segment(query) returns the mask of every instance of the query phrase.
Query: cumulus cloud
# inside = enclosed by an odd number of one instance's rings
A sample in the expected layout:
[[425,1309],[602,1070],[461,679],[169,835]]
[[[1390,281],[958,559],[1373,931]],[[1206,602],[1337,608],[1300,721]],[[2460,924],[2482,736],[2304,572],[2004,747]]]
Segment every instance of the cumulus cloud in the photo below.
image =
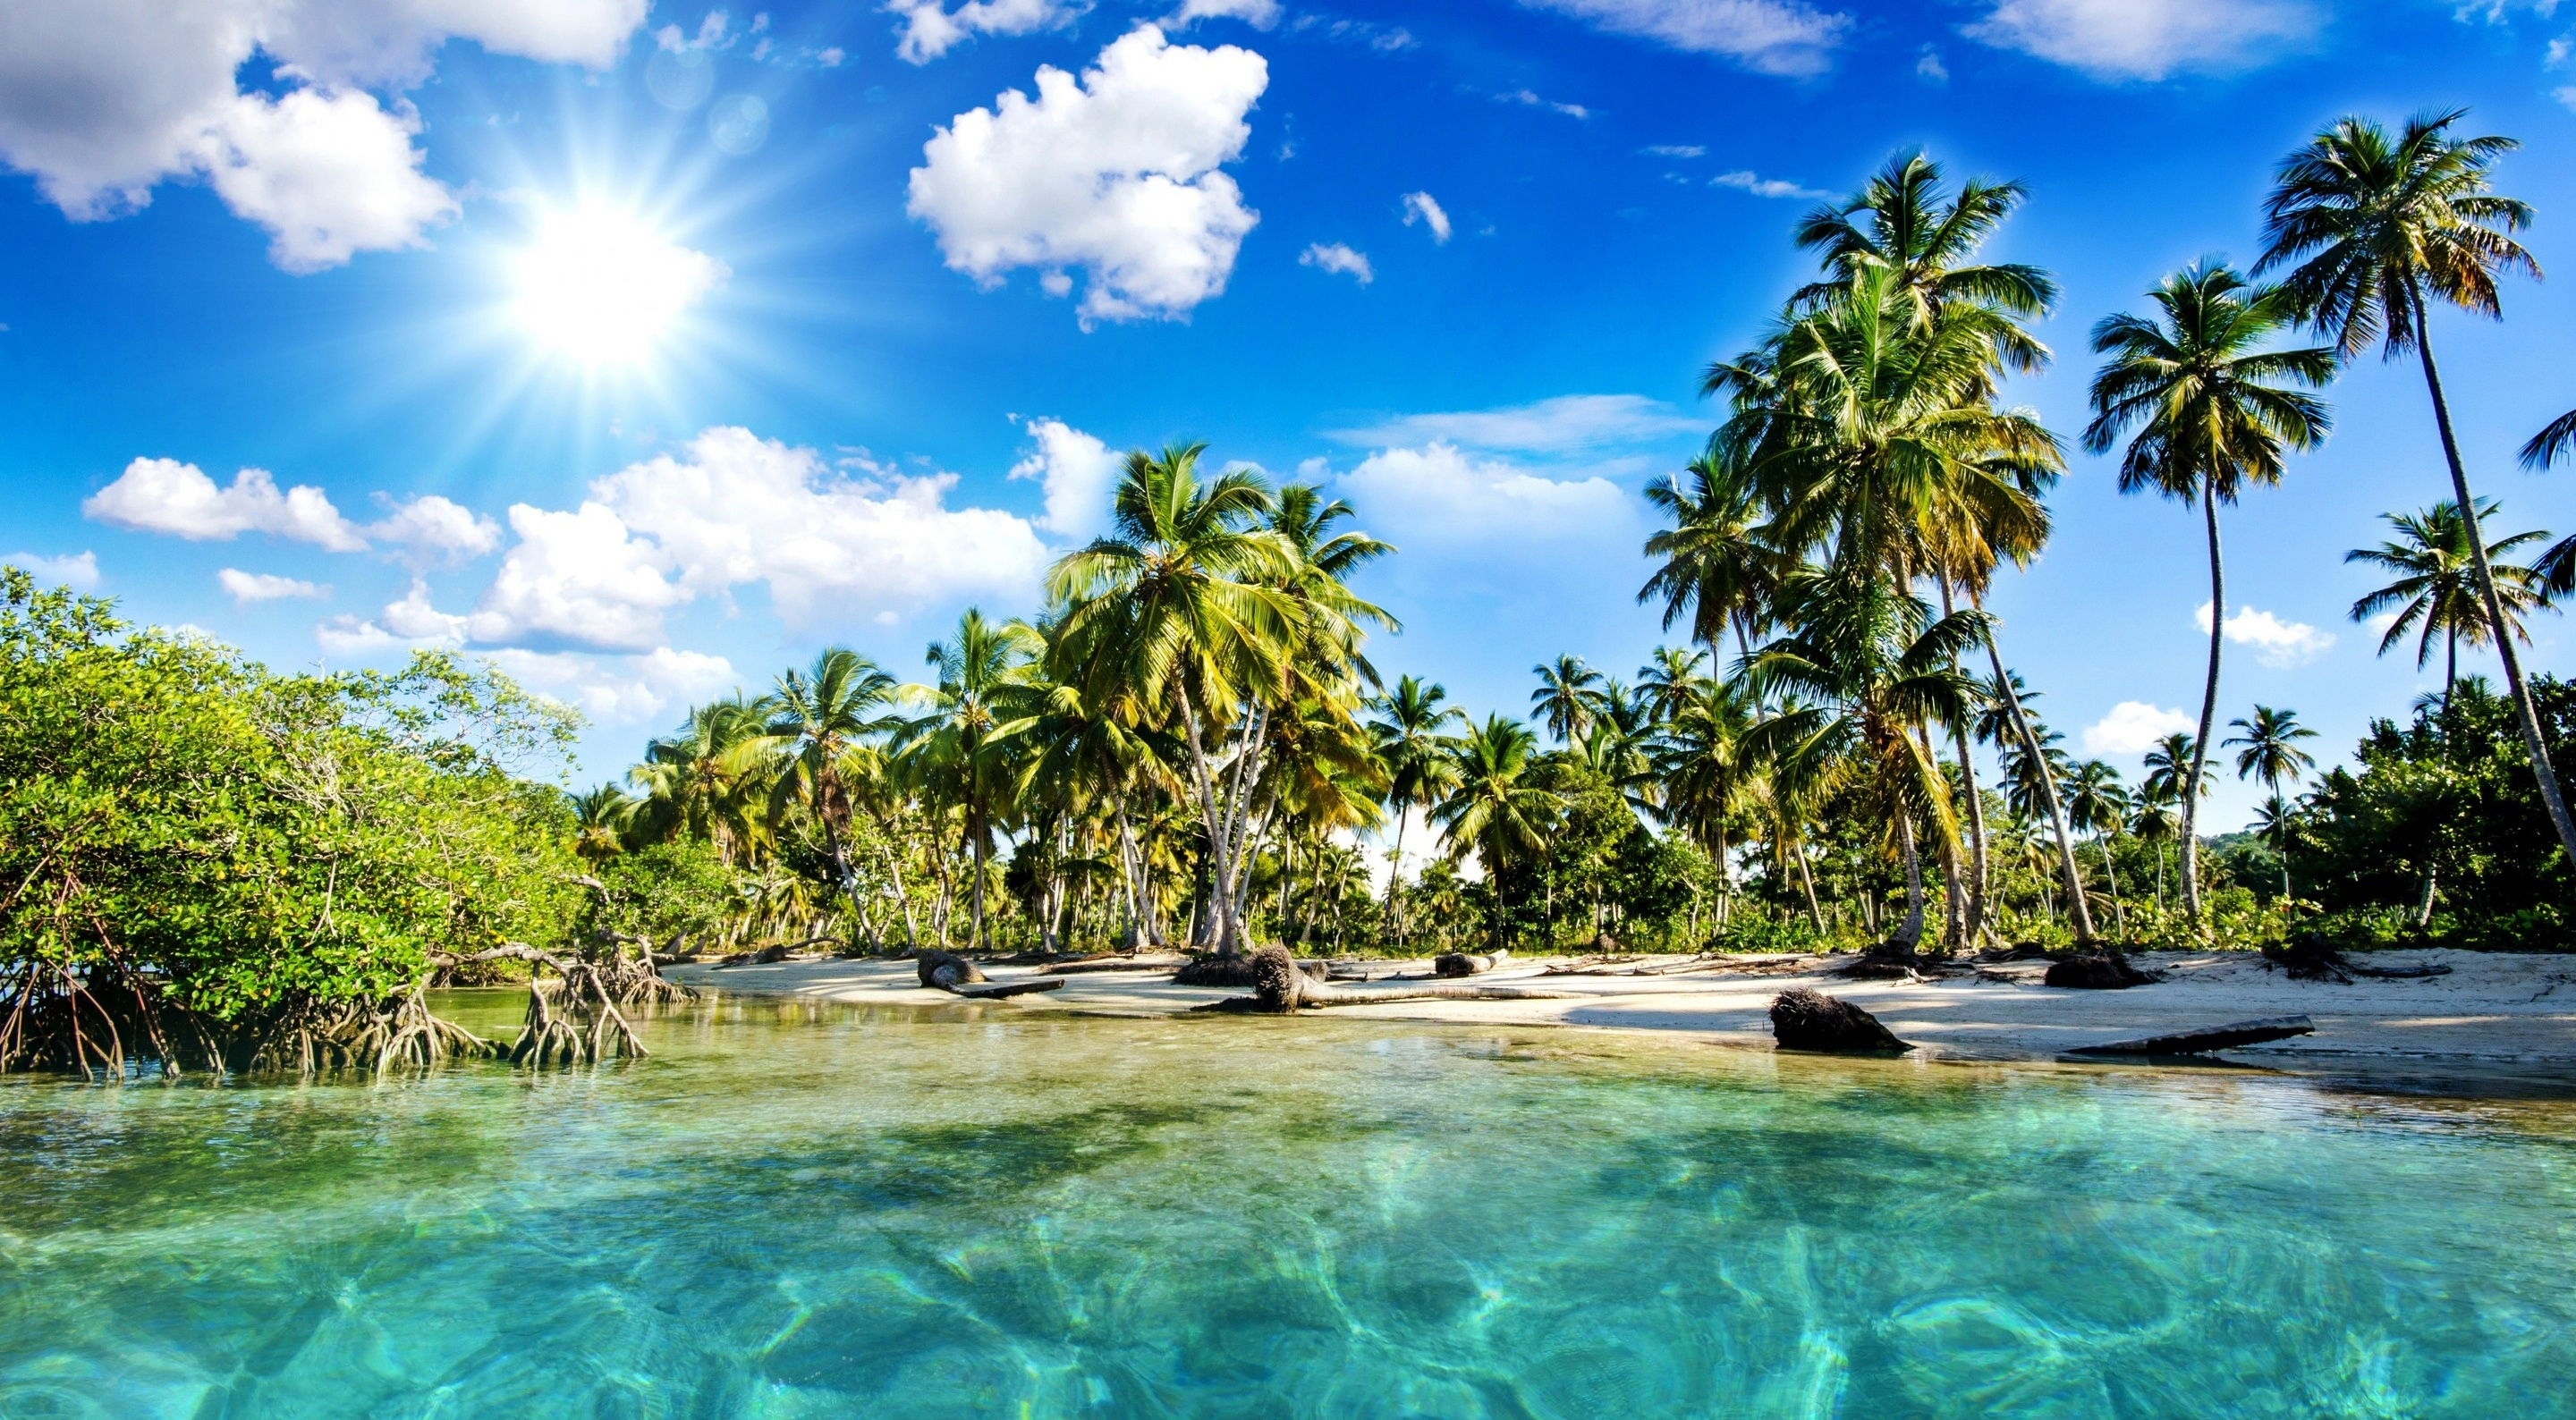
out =
[[389,515],[364,529],[370,538],[399,546],[408,560],[419,563],[441,560],[457,561],[482,556],[497,547],[502,533],[497,522],[439,495],[424,495],[393,507]]
[[2000,0],[1984,18],[1964,28],[1966,35],[1990,46],[2020,51],[2107,80],[2161,80],[2181,71],[2224,71],[2252,67],[2306,44],[2323,25],[2323,13],[2307,0]]
[[1418,448],[1389,448],[1372,453],[1342,478],[1347,494],[1368,513],[1372,525],[1397,533],[1402,541],[1436,546],[1504,539],[1515,541],[1565,541],[1591,539],[1632,524],[1634,513],[1622,489],[1602,476],[1551,478],[1502,460],[1475,458],[1447,442],[1435,441]]
[[2162,709],[2148,702],[2131,700],[2118,703],[2103,719],[2083,729],[2080,739],[2087,753],[2097,755],[2112,754],[2129,755],[2142,753],[2172,733],[2195,733],[2198,721],[2179,709]]
[[[113,217],[146,204],[155,185],[174,176],[203,175],[232,210],[273,233],[272,257],[289,270],[308,271],[343,262],[355,251],[407,247],[455,211],[453,195],[421,173],[416,121],[400,103],[388,110],[368,89],[397,91],[428,79],[435,50],[450,38],[472,39],[490,52],[604,68],[643,19],[649,0],[189,0],[16,0],[0,9],[0,161],[35,176],[41,195],[78,221]],[[288,88],[277,97],[240,90],[235,75],[255,54],[266,55]]]
[[700,702],[740,684],[740,677],[725,657],[659,646],[641,655],[611,656],[505,649],[490,653],[491,662],[527,688],[578,709],[594,722],[613,725],[652,722],[679,706]]
[[112,482],[82,503],[83,515],[118,527],[176,535],[191,540],[227,540],[250,531],[311,543],[333,551],[361,551],[367,546],[362,532],[339,513],[320,488],[299,485],[280,493],[270,472],[255,468],[240,469],[228,487],[220,488],[198,466],[164,458],[137,458]]
[[1181,7],[1161,23],[1167,29],[1181,28],[1202,19],[1227,18],[1242,20],[1258,29],[1267,30],[1275,26],[1282,13],[1277,0],[1183,0]]
[[1046,509],[1039,525],[1063,537],[1087,538],[1107,529],[1113,493],[1124,459],[1099,438],[1054,419],[1033,419],[1025,426],[1036,447],[1008,471],[1011,479],[1041,479]]
[[1299,264],[1316,267],[1329,273],[1350,275],[1361,285],[1368,285],[1374,278],[1373,269],[1366,255],[1342,243],[1312,243],[1299,255]]
[[1426,225],[1436,244],[1446,244],[1452,233],[1451,221],[1443,208],[1428,192],[1418,191],[1402,195],[1403,223],[1409,227],[1418,221]]
[[1852,23],[1848,15],[1820,12],[1793,0],[1523,0],[1524,4],[1574,17],[1605,31],[1650,40],[1675,49],[1724,57],[1758,72],[1804,76],[1822,71]]
[[1037,70],[1035,100],[1015,89],[1000,94],[993,107],[962,112],[925,145],[925,165],[911,170],[907,212],[933,228],[947,265],[989,288],[1013,268],[1040,268],[1051,295],[1070,292],[1070,268],[1089,276],[1079,311],[1082,322],[1179,316],[1224,290],[1242,240],[1258,220],[1220,165],[1239,156],[1249,136],[1248,112],[1267,86],[1267,61],[1242,47],[1172,46],[1159,29],[1144,25],[1110,44],[1079,78],[1049,65]]
[[14,566],[28,573],[40,582],[70,587],[76,591],[90,591],[99,584],[100,576],[94,552],[84,551],[75,555],[46,556],[24,552],[11,553],[0,557],[0,565]]
[[1759,197],[1819,199],[1829,194],[1780,179],[1765,179],[1748,169],[1721,174],[1711,179],[1711,185],[1740,189]]
[[624,650],[649,650],[663,640],[662,612],[690,599],[690,593],[664,576],[665,555],[649,542],[636,538],[617,513],[600,503],[587,501],[573,511],[551,511],[520,503],[509,508],[508,519],[516,540],[466,623],[472,640],[489,645],[571,645]]
[[1346,445],[1381,447],[1437,441],[1484,450],[1571,456],[1699,432],[1704,424],[1662,402],[1631,394],[1558,396],[1523,405],[1477,411],[1413,414],[1372,426],[1332,431],[1326,436]]
[[374,620],[348,615],[333,616],[316,627],[316,639],[327,655],[355,657],[400,650],[427,649],[453,649],[464,645],[468,635],[468,617],[440,612],[432,603],[426,583],[415,578],[404,597],[386,606]]
[[329,588],[316,583],[273,574],[251,573],[232,568],[222,568],[217,574],[217,582],[222,591],[239,607],[273,600],[302,598],[317,599],[329,596]]
[[[2273,668],[2291,668],[2313,662],[2336,642],[2334,635],[2307,624],[2284,621],[2273,614],[2244,605],[2227,618],[2225,636],[2231,642],[2252,646],[2258,662]],[[2212,605],[2205,602],[2194,612],[2197,625],[2205,633],[2211,629]]]
[[1550,100],[1527,88],[1497,93],[1494,97],[1500,102],[1512,103],[1527,107],[1541,107],[1578,119],[1589,119],[1591,110],[1580,104]]
[[1021,35],[1069,24],[1087,9],[1087,5],[1056,0],[970,0],[950,10],[941,0],[892,0],[884,9],[903,21],[896,54],[906,62],[925,65],[976,34]]

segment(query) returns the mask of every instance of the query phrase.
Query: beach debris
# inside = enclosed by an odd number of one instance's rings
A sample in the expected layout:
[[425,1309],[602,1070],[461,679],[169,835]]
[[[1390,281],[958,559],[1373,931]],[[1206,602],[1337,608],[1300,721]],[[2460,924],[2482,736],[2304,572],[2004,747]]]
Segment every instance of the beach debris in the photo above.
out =
[[1806,989],[1795,989],[1776,995],[1769,1010],[1777,1045],[1783,1049],[1843,1053],[1902,1052],[1913,1047],[1893,1034],[1868,1011],[1845,1000]]
[[1251,969],[1255,996],[1234,997],[1198,1006],[1195,1010],[1234,1013],[1289,1014],[1301,1008],[1437,999],[1472,1000],[1535,1000],[1568,998],[1576,993],[1504,986],[1449,983],[1387,989],[1349,990],[1318,980],[1305,964],[1297,962],[1282,946],[1263,947],[1246,959]]
[[1509,965],[1510,949],[1504,948],[1490,954],[1446,953],[1435,958],[1433,963],[1434,975],[1443,978],[1458,978],[1487,973],[1501,966]]
[[2313,1033],[2314,1025],[2306,1014],[2249,1020],[2199,1030],[2071,1049],[2068,1054],[2095,1056],[2182,1056],[2219,1051]]
[[2268,968],[2281,967],[2294,980],[2330,981],[2350,985],[2355,977],[2386,979],[2419,979],[2451,974],[2451,966],[2427,963],[2404,967],[2375,967],[2356,962],[2324,939],[2311,933],[2285,944],[2267,944],[2261,949]]
[[2124,953],[2113,951],[2080,953],[2057,960],[2046,971],[2042,984],[2052,987],[2101,990],[2123,989],[2160,982],[2163,975],[2139,969]]
[[926,948],[917,953],[917,978],[921,986],[972,999],[1002,999],[1019,995],[1060,989],[1065,983],[1060,977],[1008,983],[992,983],[975,962],[954,953]]
[[1049,976],[1131,971],[1170,970],[1186,966],[1191,959],[1178,953],[1099,956],[1059,963],[1046,968],[1040,975]]

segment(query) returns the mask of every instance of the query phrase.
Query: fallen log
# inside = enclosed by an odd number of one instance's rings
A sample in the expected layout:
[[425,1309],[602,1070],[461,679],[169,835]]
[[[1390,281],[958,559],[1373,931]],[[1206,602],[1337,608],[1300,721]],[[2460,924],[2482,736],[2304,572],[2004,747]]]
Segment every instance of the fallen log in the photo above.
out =
[[2205,1029],[2072,1049],[2064,1053],[2091,1056],[2183,1056],[2223,1050],[2313,1033],[2314,1026],[2307,1014],[2242,1021]]
[[1840,1053],[1902,1052],[1914,1047],[1894,1035],[1868,1011],[1845,1000],[1809,990],[1797,989],[1777,994],[1769,1010],[1777,1045],[1783,1049]]
[[2450,974],[2452,969],[2447,965],[2429,964],[2392,968],[2366,966],[2352,959],[2323,939],[2312,934],[2286,944],[2265,946],[2261,949],[2268,967],[2284,967],[2291,979],[2329,981],[2350,985],[2355,976],[2383,979],[2418,979]]
[[1256,995],[1214,1001],[1193,1009],[1234,1013],[1290,1014],[1299,1009],[1432,999],[1465,1000],[1523,1000],[1568,999],[1578,993],[1487,985],[1439,984],[1384,990],[1347,990],[1316,980],[1281,947],[1259,949],[1248,959]]
[[1062,977],[1014,982],[956,986],[940,988],[960,997],[979,1000],[1002,999],[1027,994],[1058,990],[1066,984]]
[[1441,978],[1458,978],[1487,973],[1500,966],[1509,965],[1510,950],[1506,947],[1491,954],[1446,953],[1434,958],[1434,973]]
[[1169,970],[1186,965],[1190,959],[1180,954],[1097,958],[1061,963],[1047,968],[1038,974],[1045,976],[1058,976],[1104,972]]

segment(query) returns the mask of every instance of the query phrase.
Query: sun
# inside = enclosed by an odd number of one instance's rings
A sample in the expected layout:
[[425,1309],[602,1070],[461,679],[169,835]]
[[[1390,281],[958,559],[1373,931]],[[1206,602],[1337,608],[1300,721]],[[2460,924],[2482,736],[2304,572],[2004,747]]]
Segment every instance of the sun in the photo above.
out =
[[529,336],[552,353],[585,366],[634,366],[646,362],[671,335],[687,310],[728,278],[730,269],[715,258],[676,243],[631,214],[603,207],[585,206],[548,212],[540,219],[528,244],[510,257],[514,319]]

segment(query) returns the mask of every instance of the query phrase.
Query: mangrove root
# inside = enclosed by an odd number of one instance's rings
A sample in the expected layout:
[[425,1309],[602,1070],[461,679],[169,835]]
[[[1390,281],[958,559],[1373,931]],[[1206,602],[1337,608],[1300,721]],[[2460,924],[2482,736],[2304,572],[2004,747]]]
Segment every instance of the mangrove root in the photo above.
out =
[[2299,1015],[2243,1021],[2206,1029],[2071,1049],[2068,1054],[2095,1056],[2181,1056],[2218,1051],[2313,1033],[2314,1027],[2308,1015]]
[[1869,1012],[1845,1000],[1804,989],[1794,989],[1775,996],[1769,1011],[1777,1045],[1783,1049],[1845,1053],[1902,1052],[1913,1047],[1894,1035]]

